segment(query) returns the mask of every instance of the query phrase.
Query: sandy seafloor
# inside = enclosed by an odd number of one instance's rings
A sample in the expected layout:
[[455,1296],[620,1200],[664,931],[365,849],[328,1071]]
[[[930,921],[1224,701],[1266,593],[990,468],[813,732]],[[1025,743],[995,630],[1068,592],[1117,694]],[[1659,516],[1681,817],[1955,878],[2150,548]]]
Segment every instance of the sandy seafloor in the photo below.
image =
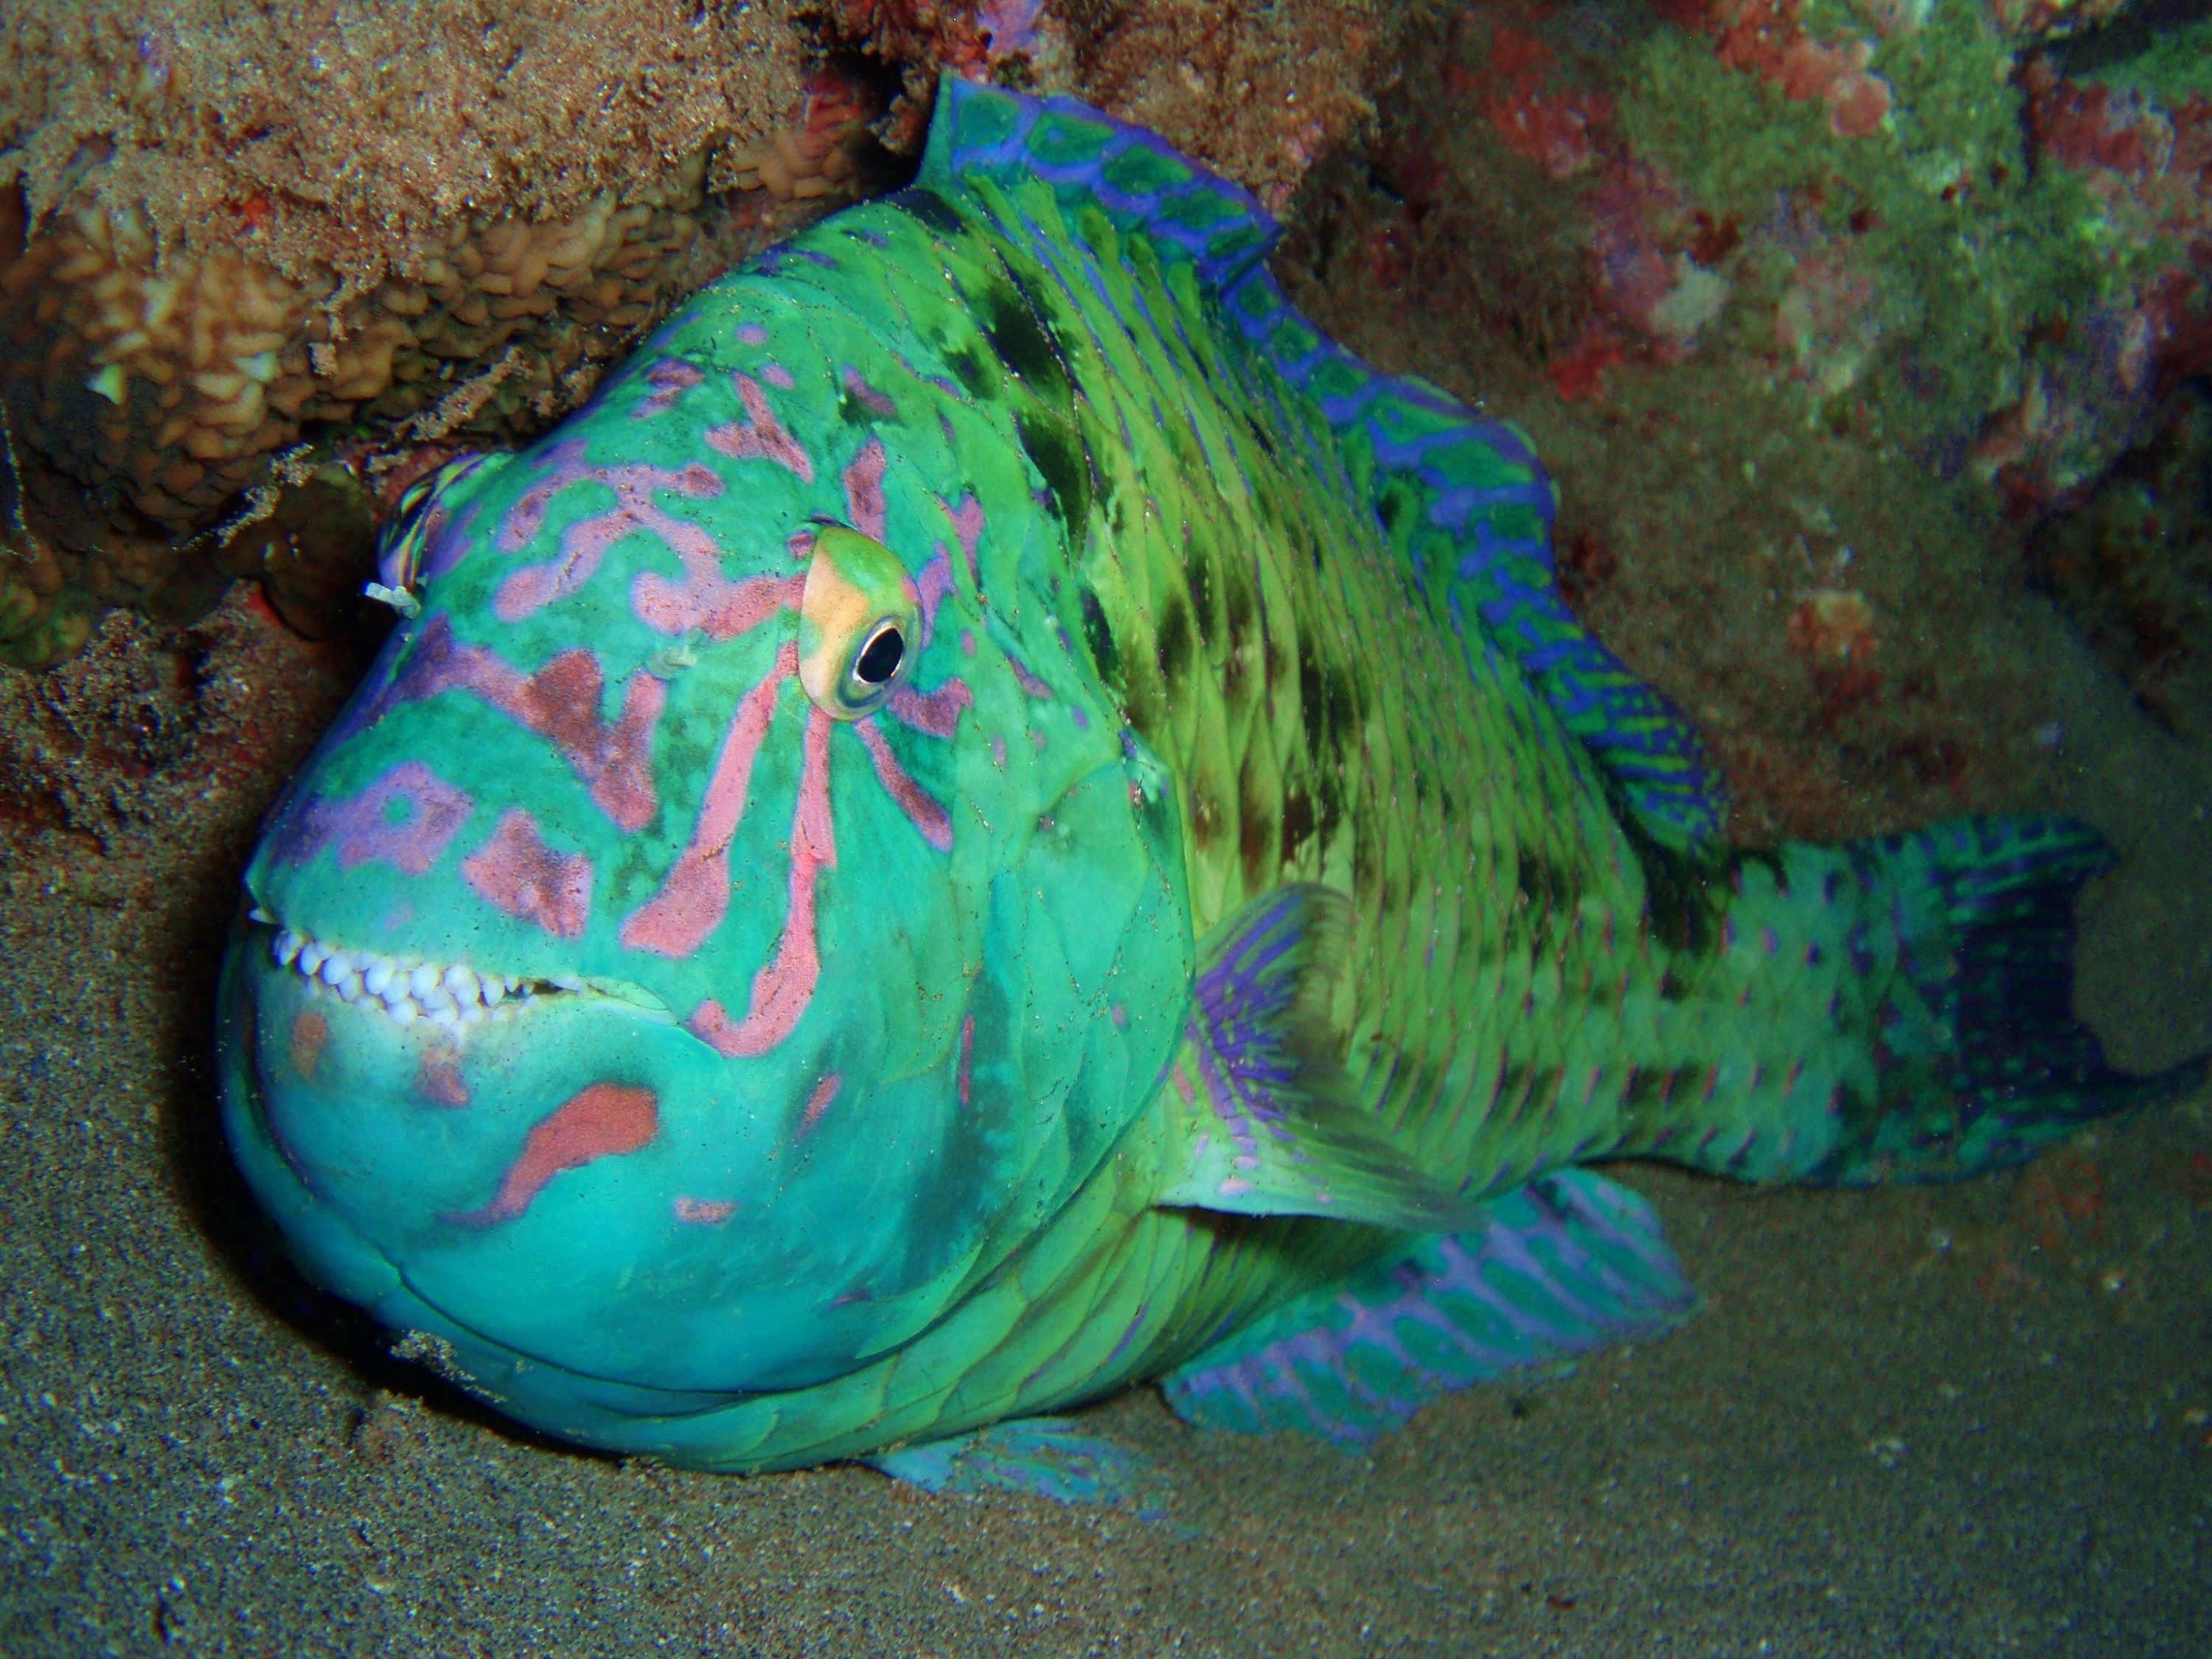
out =
[[[1591,1358],[1563,1379],[1485,1388],[1434,1406],[1370,1455],[1188,1431],[1147,1392],[1100,1407],[1097,1424],[1155,1459],[1172,1494],[1167,1523],[1017,1498],[933,1499],[854,1468],[737,1480],[596,1457],[523,1437],[396,1361],[366,1323],[311,1294],[286,1268],[222,1148],[208,1054],[215,965],[257,816],[334,708],[354,659],[292,640],[240,593],[183,636],[118,615],[77,665],[3,687],[16,761],[0,872],[0,1654],[647,1654],[2203,1655],[2212,1651],[2212,1111],[2205,1100],[2093,1135],[2033,1168],[1953,1188],[1830,1194],[1753,1191],[1638,1170],[1708,1304],[1665,1340]],[[2123,1061],[2148,1066],[2212,1044],[2212,756],[2154,727],[2038,600],[2001,601],[2063,736],[2041,788],[2107,828],[2128,857],[2085,903],[2082,1004]]]

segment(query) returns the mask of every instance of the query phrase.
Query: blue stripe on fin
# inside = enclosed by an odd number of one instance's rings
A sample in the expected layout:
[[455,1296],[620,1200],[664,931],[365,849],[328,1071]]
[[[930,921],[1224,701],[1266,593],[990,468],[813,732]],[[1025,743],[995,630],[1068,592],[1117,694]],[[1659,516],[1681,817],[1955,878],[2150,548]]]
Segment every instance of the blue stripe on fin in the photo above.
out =
[[1589,1171],[1570,1170],[1540,1179],[1492,1204],[1486,1231],[1430,1236],[1342,1283],[1294,1301],[1168,1376],[1163,1389],[1177,1415],[1202,1426],[1259,1434],[1295,1429],[1348,1449],[1369,1445],[1437,1396],[1602,1346],[1664,1334],[1694,1311],[1697,1302],[1650,1206],[1638,1195]]
[[1273,218],[1251,194],[1183,156],[1157,135],[1069,98],[1033,99],[947,76],[940,79],[937,104],[917,183],[930,189],[957,191],[963,179],[993,175],[1011,185],[1033,177],[1049,183],[1069,216],[1085,206],[1098,207],[1122,232],[1139,231],[1165,250],[1182,250],[1211,284],[1222,290],[1258,264],[1280,234]]

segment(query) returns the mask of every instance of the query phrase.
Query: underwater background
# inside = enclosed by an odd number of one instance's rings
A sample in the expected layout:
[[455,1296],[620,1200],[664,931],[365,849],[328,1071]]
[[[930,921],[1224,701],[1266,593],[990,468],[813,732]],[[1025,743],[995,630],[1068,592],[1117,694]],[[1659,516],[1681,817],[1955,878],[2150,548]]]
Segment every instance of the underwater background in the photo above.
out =
[[685,293],[747,253],[911,167],[939,68],[1098,101],[1257,191],[1289,227],[1274,267],[1296,301],[1346,344],[1521,422],[1559,483],[1562,584],[1598,634],[1691,714],[1721,758],[1741,841],[1861,836],[1963,811],[2059,807],[2096,822],[2124,856],[2084,902],[2081,1000],[2118,1063],[2148,1069],[2212,1045],[2212,37],[2202,5],[1999,0],[1505,0],[1471,6],[1348,0],[830,0],[815,6],[618,0],[273,5],[9,0],[0,22],[0,1651],[15,1654],[2175,1654],[2212,1652],[2212,1117],[2204,1101],[2090,1134],[2025,1170],[1954,1188],[1766,1193],[1635,1166],[1707,1305],[1665,1340],[1439,1402],[1369,1455],[1188,1431],[1147,1391],[1098,1407],[1099,1426],[1152,1457],[1173,1495],[1164,1522],[1014,1498],[934,1499],[849,1467],[738,1481],[579,1454],[501,1424],[292,1273],[222,1146],[210,1063],[215,970],[259,815],[328,722],[374,647],[373,530],[409,483],[457,452],[543,430]]

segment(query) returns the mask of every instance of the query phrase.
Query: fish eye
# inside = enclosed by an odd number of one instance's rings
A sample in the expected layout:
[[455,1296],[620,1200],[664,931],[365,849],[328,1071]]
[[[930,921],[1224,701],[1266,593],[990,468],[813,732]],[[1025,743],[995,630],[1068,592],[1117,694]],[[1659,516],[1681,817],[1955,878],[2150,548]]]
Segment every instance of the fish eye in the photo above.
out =
[[902,561],[885,545],[846,526],[829,525],[817,531],[799,608],[799,643],[800,683],[810,698],[833,718],[848,721],[866,718],[884,704],[911,665],[910,642],[919,633],[920,593]]
[[872,687],[887,683],[896,672],[902,660],[905,648],[902,631],[895,622],[885,621],[870,635],[855,660],[854,673],[860,680]]
[[390,592],[404,592],[421,581],[431,525],[430,506],[441,490],[458,483],[492,457],[484,453],[463,453],[412,481],[404,490],[380,538],[378,559],[380,583]]

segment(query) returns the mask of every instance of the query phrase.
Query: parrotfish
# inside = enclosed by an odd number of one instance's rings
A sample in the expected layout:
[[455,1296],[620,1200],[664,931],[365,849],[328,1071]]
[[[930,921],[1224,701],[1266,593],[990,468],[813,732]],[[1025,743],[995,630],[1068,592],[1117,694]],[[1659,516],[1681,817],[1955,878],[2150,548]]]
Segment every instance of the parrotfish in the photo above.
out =
[[912,186],[837,213],[694,296],[577,412],[520,453],[464,457],[422,483],[385,537],[378,592],[406,613],[349,706],[272,813],[248,874],[221,1000],[225,1122],[240,1165],[310,1279],[366,1309],[512,1418],[576,1443],[732,1472],[860,1459],[941,1486],[969,1458],[1018,1465],[1051,1437],[1029,1420],[1147,1379],[1194,1421],[1366,1442],[1444,1390],[1676,1322],[1695,1301],[1646,1201],[1583,1165],[1644,1157],[1761,1183],[1947,1179],[2021,1161],[2098,1117],[2177,1098],[2207,1066],[2122,1075],[2069,1012],[2075,895],[2109,856],[2093,830],[2054,817],[1978,817],[1850,844],[1733,848],[1720,784],[1683,718],[1577,624],[1553,580],[1553,485],[1521,433],[1412,376],[1381,373],[1293,308],[1264,263],[1276,231],[1255,198],[1140,131],[1080,104],[947,82]]

